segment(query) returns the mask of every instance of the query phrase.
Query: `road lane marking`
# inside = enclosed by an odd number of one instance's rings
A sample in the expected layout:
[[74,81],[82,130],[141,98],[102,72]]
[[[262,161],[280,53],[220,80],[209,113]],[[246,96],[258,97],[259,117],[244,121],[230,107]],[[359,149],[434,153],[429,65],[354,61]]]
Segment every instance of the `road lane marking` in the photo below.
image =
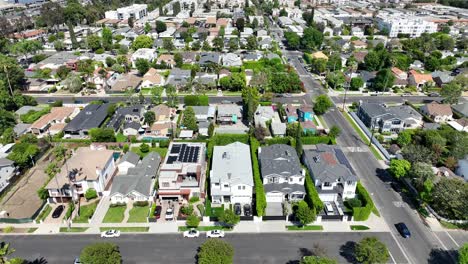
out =
[[454,239],[447,231],[444,231],[448,236],[455,244],[457,247],[461,247],[460,246]]
[[436,233],[431,231],[430,233],[432,233],[437,240],[438,240],[441,245],[442,245],[443,249],[447,251],[448,249],[438,236],[435,234]]
[[391,258],[393,262],[393,263],[397,264],[397,263],[390,250],[388,251]]

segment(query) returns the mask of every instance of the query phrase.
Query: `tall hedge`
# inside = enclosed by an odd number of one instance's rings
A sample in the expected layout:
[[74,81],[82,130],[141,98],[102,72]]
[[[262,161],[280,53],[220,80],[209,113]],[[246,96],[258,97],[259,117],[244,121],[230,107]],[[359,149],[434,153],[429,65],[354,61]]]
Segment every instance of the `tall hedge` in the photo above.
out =
[[282,144],[291,145],[291,137],[274,137],[276,138],[266,139],[265,140],[266,145],[270,146],[271,145],[278,144]]
[[353,213],[354,221],[364,221],[368,219],[374,207],[374,203],[373,203],[372,199],[367,191],[362,185],[359,181],[356,188],[356,193],[362,204],[362,207],[354,207],[353,209]]
[[257,216],[263,216],[265,212],[266,204],[267,206],[263,183],[261,178],[259,166],[257,154],[257,149],[259,148],[260,144],[254,137],[250,137],[250,146],[251,150],[252,166],[254,179],[256,198],[256,206]]
[[337,143],[333,137],[325,136],[308,136],[306,137],[301,137],[301,141],[303,145],[307,145],[324,144],[328,144],[332,145]]
[[305,169],[306,173],[305,182],[305,186],[306,194],[305,201],[308,203],[309,207],[315,209],[315,212],[318,213],[322,211],[324,207],[323,203],[319,197],[319,195],[315,187],[315,185],[307,169]]

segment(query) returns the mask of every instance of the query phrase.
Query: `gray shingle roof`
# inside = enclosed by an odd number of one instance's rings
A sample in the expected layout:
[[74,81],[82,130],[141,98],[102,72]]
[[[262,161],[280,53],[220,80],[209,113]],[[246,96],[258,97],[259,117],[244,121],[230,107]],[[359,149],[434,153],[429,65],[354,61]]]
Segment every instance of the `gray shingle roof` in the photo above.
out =
[[302,185],[298,184],[280,183],[282,184],[274,183],[270,183],[268,184],[264,184],[264,189],[266,193],[274,191],[276,191],[289,194],[295,192],[304,192],[305,194],[305,187]]
[[262,177],[264,177],[273,174],[278,174],[287,177],[295,175],[301,175],[302,173],[300,162],[295,149],[290,146],[283,144],[277,144],[269,146],[263,147],[262,146],[259,155],[260,166]]
[[253,178],[251,162],[250,146],[246,144],[238,142],[235,142],[225,146],[215,146],[213,152],[212,172],[210,178],[212,182],[228,183],[231,185],[240,184],[244,184],[249,186],[253,186]]
[[119,163],[128,162],[132,164],[137,165],[139,161],[140,158],[139,155],[131,151],[129,151],[123,155]]
[[76,133],[82,130],[87,130],[98,127],[103,123],[107,116],[107,110],[110,104],[89,104],[82,110],[79,113],[76,117],[71,120],[64,129],[65,132],[72,133]]

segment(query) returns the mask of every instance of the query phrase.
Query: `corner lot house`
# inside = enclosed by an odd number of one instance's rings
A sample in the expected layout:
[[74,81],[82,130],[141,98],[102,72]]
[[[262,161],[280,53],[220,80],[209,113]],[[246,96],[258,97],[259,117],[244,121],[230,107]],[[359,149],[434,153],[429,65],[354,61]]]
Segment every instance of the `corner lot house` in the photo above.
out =
[[295,149],[290,146],[283,144],[276,144],[274,145],[259,148],[258,152],[259,158],[259,164],[266,196],[267,203],[280,203],[284,201],[295,201],[304,199],[305,195],[305,190],[304,186],[305,178],[305,172],[301,167],[300,162]]
[[363,103],[358,107],[357,115],[364,124],[369,128],[383,132],[389,132],[398,133],[406,129],[414,129],[422,126],[423,123],[421,114],[408,105],[402,105],[389,107],[385,107],[383,104],[375,103]]
[[152,181],[156,176],[161,160],[161,158],[159,154],[155,152],[151,152],[142,159],[140,163],[136,164],[134,167],[130,167],[125,175],[119,175],[114,178],[111,191],[110,198],[112,203],[127,203],[131,201],[151,201],[152,199],[151,190],[153,186]]
[[435,101],[420,107],[421,111],[421,112],[433,119],[436,123],[444,123],[452,119],[452,117],[453,113],[450,105],[448,104],[440,104]]
[[339,147],[324,144],[316,145],[316,149],[312,149],[304,150],[303,157],[303,161],[309,170],[319,195],[320,199],[324,202],[336,202],[340,205],[346,199],[355,197],[355,192],[358,179],[355,174],[355,173],[345,155]]
[[159,185],[158,193],[160,200],[187,200],[193,197],[204,197],[205,171],[206,167],[205,154],[205,149],[206,147],[204,143],[176,143],[172,142],[169,147],[165,160],[160,170],[158,181]]
[[114,151],[108,150],[103,146],[99,145],[92,145],[89,147],[79,147],[61,168],[60,172],[50,181],[46,187],[49,193],[50,198],[59,202],[66,201],[72,198],[76,199],[84,194],[89,189],[95,189],[99,196],[105,195],[108,188],[116,171],[114,156]]
[[212,204],[228,204],[232,203],[251,204],[252,200],[253,179],[250,150],[250,146],[239,142],[235,142],[225,146],[215,146],[213,152],[212,169],[210,173],[211,189],[211,198]]

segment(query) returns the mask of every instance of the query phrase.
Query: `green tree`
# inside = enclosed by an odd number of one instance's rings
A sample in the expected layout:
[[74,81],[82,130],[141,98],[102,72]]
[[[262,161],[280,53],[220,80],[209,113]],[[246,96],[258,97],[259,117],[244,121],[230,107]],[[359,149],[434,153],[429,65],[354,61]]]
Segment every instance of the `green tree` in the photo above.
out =
[[181,54],[182,53],[175,53],[174,56],[174,60],[176,64],[177,65],[175,66],[180,68],[183,64],[183,58]]
[[283,8],[282,8],[279,13],[279,16],[282,17],[282,16],[287,17],[288,16],[288,12]]
[[9,262],[7,256],[10,255],[15,252],[15,249],[11,248],[9,243],[1,242],[0,245],[0,263],[3,263],[8,264]]
[[412,132],[407,130],[405,130],[399,133],[397,138],[396,141],[399,146],[402,147],[406,146],[411,143],[412,137]]
[[406,177],[408,173],[411,168],[411,164],[407,160],[401,159],[403,160],[393,159],[390,162],[389,171],[391,174],[392,175],[396,178]]
[[93,51],[95,51],[101,48],[101,38],[99,36],[95,35],[88,35],[87,38],[87,44],[88,48],[89,48]]
[[88,199],[88,201],[94,199],[98,197],[96,190],[92,188],[89,188],[85,193],[85,195],[84,195],[87,201]]
[[387,88],[392,88],[395,80],[395,77],[391,71],[390,69],[381,69],[377,74],[372,83],[372,89],[375,91],[387,91]]
[[288,47],[292,49],[299,49],[301,44],[301,40],[299,35],[297,33],[288,31],[283,33],[286,40]]
[[74,26],[83,20],[85,16],[85,10],[80,3],[76,0],[68,0],[65,8],[63,13],[64,19],[69,31],[73,49],[79,48],[79,44],[76,38],[76,36],[74,30]]
[[211,49],[211,48],[210,44],[206,41],[203,42],[202,50],[205,51],[210,51]]
[[198,255],[198,264],[211,264],[215,263],[220,264],[232,264],[234,255],[234,249],[228,242],[218,239],[214,238],[210,238],[205,242],[201,246]]
[[142,58],[138,58],[135,63],[136,69],[137,67],[138,72],[140,75],[144,75],[149,70],[151,66],[148,60]]
[[350,82],[350,89],[353,91],[358,91],[359,89],[363,87],[364,83],[363,79],[360,77],[353,77]]
[[132,48],[135,50],[137,50],[143,48],[151,48],[153,45],[153,41],[151,37],[144,35],[138,35],[132,44]]
[[454,81],[453,81],[443,86],[441,91],[441,95],[444,99],[444,103],[453,104],[459,103],[458,102],[461,97],[463,90],[462,86],[456,82]]
[[239,44],[238,44],[239,42],[237,38],[232,38],[230,39],[229,40],[229,52],[237,51],[239,48]]
[[213,44],[213,49],[216,51],[220,51],[222,50],[224,46],[224,42],[222,38],[221,37],[218,37],[214,38],[212,42]]
[[84,264],[120,264],[122,261],[120,252],[119,248],[116,244],[110,243],[95,243],[85,247],[81,252],[80,257],[80,261]]
[[427,163],[419,162],[417,162],[412,164],[409,174],[413,180],[415,184],[416,189],[420,191],[424,189],[424,185],[427,180],[433,181],[435,177],[435,175],[432,169],[432,165]]
[[163,41],[163,48],[169,51],[171,51],[175,49],[175,47],[172,41],[172,39],[168,38],[164,38]]
[[200,220],[198,216],[194,214],[192,214],[188,216],[186,222],[187,227],[192,228],[197,228],[200,222]]
[[255,87],[245,87],[242,89],[243,109],[243,113],[245,116],[249,124],[253,122],[254,116],[255,113],[259,103],[260,97],[260,95],[258,91]]
[[71,71],[71,69],[63,65],[59,67],[56,71],[57,76],[61,79],[63,80],[66,79],[66,78]]
[[167,27],[165,23],[161,21],[157,20],[156,23],[156,29],[157,33],[159,33],[163,32],[167,30]]
[[380,70],[381,64],[381,59],[378,53],[374,51],[371,51],[365,56],[364,61],[365,68],[369,71],[373,71]]
[[92,142],[115,142],[116,140],[115,135],[115,131],[111,128],[92,128],[91,130],[90,128],[89,134]]
[[19,166],[23,168],[28,166],[32,164],[32,160],[39,152],[39,148],[37,144],[33,144],[25,142],[21,142],[14,145],[14,146],[11,153],[7,156],[7,158],[13,161]]
[[333,104],[329,97],[326,95],[318,95],[316,99],[313,108],[315,114],[321,115],[325,113],[329,108],[333,106]]
[[14,46],[11,47],[11,51],[16,54],[22,54],[26,59],[28,54],[34,54],[38,51],[43,49],[42,43],[37,40],[22,40],[12,45]]
[[338,126],[334,125],[333,125],[330,130],[328,134],[330,134],[328,135],[334,138],[338,137],[341,133],[341,129]]
[[295,210],[295,215],[298,219],[302,226],[303,225],[304,226],[314,221],[316,217],[314,210],[310,208],[306,202],[304,201],[300,201],[297,205],[296,212]]
[[344,75],[341,71],[334,71],[336,72],[331,72],[327,74],[326,79],[325,79],[330,87],[334,89],[341,89],[345,83],[346,81],[346,79]]
[[458,251],[458,263],[461,264],[468,264],[468,243],[465,243]]
[[402,149],[402,153],[403,157],[411,163],[422,162],[431,162],[434,156],[434,154],[432,150],[424,146],[420,145],[410,144]]
[[10,95],[12,95],[14,90],[21,89],[24,77],[24,71],[18,64],[15,59],[2,54],[0,54],[0,87],[4,87],[9,90],[9,86],[11,83],[11,88]]
[[149,24],[151,23],[146,22],[144,28],[145,35],[146,34],[148,34],[152,29],[151,25]]
[[304,30],[303,35],[301,39],[301,47],[306,50],[311,51],[316,49],[320,47],[323,41],[323,34],[319,31],[313,27],[309,27]]
[[243,32],[245,24],[245,19],[241,17],[242,18],[238,18],[236,21],[236,26],[239,32]]
[[325,257],[319,256],[306,256],[301,260],[300,264],[338,264],[338,262],[336,260]]
[[16,137],[16,134],[13,128],[12,127],[8,127],[10,128],[5,129],[2,134],[1,143],[5,145],[6,144],[13,143]]
[[77,74],[70,74],[63,82],[63,84],[65,88],[66,89],[72,93],[77,93],[81,91],[83,86],[83,82],[81,77]]
[[325,59],[312,59],[311,63],[310,64],[312,71],[318,74],[320,74],[326,71],[327,67],[327,60]]
[[440,181],[436,183],[432,191],[432,200],[431,205],[434,210],[440,215],[446,218],[456,220],[468,220],[468,216],[466,213],[468,210],[468,206],[467,202],[468,196],[468,184],[461,179],[451,179],[442,177]]
[[109,50],[112,48],[113,38],[112,32],[110,28],[106,27],[104,27],[102,31],[102,47],[103,45],[104,49]]
[[235,226],[240,220],[240,216],[235,214],[233,210],[229,209],[225,209],[223,213],[219,216],[219,221],[231,227]]
[[153,104],[161,104],[162,102],[162,93],[164,88],[160,86],[156,86],[151,89],[151,100]]
[[144,115],[144,119],[146,124],[150,126],[155,122],[156,117],[155,112],[151,111],[147,111]]
[[385,244],[380,241],[375,237],[367,237],[358,242],[355,249],[355,254],[356,260],[360,263],[366,264],[381,263],[386,263],[389,258],[389,252]]
[[246,46],[247,50],[256,50],[258,46],[257,39],[254,35],[250,35],[252,36],[247,37],[247,42]]
[[198,126],[196,120],[195,113],[192,107],[191,108],[190,106],[186,108],[183,114],[183,116],[182,123],[185,128],[191,130],[196,131],[198,130]]
[[148,144],[144,143],[142,145],[141,143],[139,150],[143,153],[148,153],[150,150],[150,148]]

